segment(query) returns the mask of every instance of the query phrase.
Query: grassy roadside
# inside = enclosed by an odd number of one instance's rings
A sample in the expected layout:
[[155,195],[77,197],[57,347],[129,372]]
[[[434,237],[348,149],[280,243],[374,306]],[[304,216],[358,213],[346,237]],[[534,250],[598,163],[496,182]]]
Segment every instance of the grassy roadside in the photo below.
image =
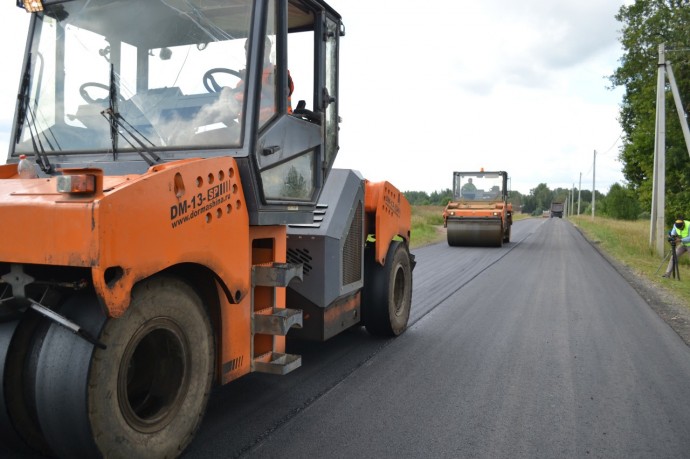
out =
[[445,239],[445,234],[442,230],[443,224],[443,219],[442,214],[444,206],[428,206],[412,206],[411,227],[411,248],[418,247],[441,241]]
[[[668,259],[662,263],[662,257],[657,255],[653,249],[649,247],[649,221],[624,221],[598,217],[593,220],[591,216],[568,217],[572,223],[578,227],[589,240],[595,243],[610,256],[624,265],[632,272],[658,289],[671,293],[686,309],[690,311],[690,258],[686,255],[679,259],[680,281],[673,279],[666,279],[661,277],[666,268]],[[670,254],[670,244],[665,245],[666,254]]]

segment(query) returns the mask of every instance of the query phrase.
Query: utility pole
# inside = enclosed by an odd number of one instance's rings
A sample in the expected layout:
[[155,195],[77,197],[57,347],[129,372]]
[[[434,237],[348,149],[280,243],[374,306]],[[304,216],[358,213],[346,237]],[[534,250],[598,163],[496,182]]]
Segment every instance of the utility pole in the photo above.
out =
[[664,44],[660,44],[658,50],[659,57],[658,62],[657,94],[656,107],[656,135],[654,151],[654,168],[652,194],[652,203],[650,227],[650,246],[655,246],[658,256],[664,256],[664,239],[660,236],[664,233],[665,207],[665,71],[666,67],[665,62],[665,49]]
[[570,192],[568,192],[568,194],[566,197],[566,199],[564,205],[564,216],[567,218],[569,214],[568,215],[569,209],[569,198]]
[[671,61],[666,61],[666,71],[667,71],[671,89],[673,96],[685,141],[688,153],[690,156],[690,130],[685,112],[682,103],[673,72],[671,65]]
[[671,65],[671,61],[666,60],[665,45],[660,43],[659,48],[656,111],[656,134],[654,156],[654,170],[652,194],[652,204],[650,224],[650,246],[655,246],[658,255],[663,256],[665,251],[664,243],[665,225],[665,124],[666,119],[665,104],[665,76],[668,75],[670,86],[683,134],[687,151],[690,156],[690,131]]
[[574,184],[573,182],[571,197],[571,214],[574,214],[574,199],[575,189]]
[[596,199],[597,191],[596,185],[597,169],[597,152],[598,151],[594,150],[594,162],[592,165],[592,220],[594,220],[594,210],[596,207],[596,203],[597,197]]
[[580,171],[580,175],[578,189],[578,202],[577,213],[578,217],[580,215],[581,207],[581,182],[582,174]]

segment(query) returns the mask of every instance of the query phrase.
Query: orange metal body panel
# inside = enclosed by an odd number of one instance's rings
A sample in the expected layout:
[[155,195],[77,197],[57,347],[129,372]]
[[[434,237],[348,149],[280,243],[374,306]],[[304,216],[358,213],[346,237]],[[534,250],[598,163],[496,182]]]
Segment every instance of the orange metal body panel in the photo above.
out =
[[[238,301],[248,295],[250,283],[249,275],[250,267],[248,245],[248,217],[236,162],[230,158],[212,159],[174,163],[153,167],[145,174],[103,199],[98,207],[100,220],[98,225],[100,244],[99,262],[93,269],[93,279],[98,293],[103,297],[110,312],[115,316],[123,312],[128,304],[131,287],[136,282],[168,267],[181,263],[195,263],[207,267],[219,277],[234,300]],[[123,266],[126,272],[120,282],[106,283],[104,270],[111,266]]]
[[222,385],[251,372],[251,299],[250,295],[245,296],[239,303],[234,304],[229,301],[222,288],[218,286],[217,291],[220,301],[220,323],[221,334],[217,337],[218,361],[218,376]]
[[[145,174],[103,178],[103,190],[93,195],[69,195],[56,193],[56,179],[0,179],[0,219],[4,224],[5,237],[0,240],[0,260],[8,262],[90,267],[95,289],[111,317],[119,317],[129,305],[131,288],[138,281],[178,263],[194,263],[207,267],[216,274],[233,301],[237,303],[249,295],[250,279],[249,230],[248,217],[237,167],[233,158],[222,158],[185,160],[151,167]],[[107,268],[121,268],[120,274],[106,278]]]
[[[0,240],[0,261],[90,268],[96,292],[111,317],[120,317],[129,305],[131,289],[135,283],[170,267],[184,263],[191,263],[206,267],[216,275],[216,291],[219,301],[218,370],[220,381],[226,383],[252,371],[252,357],[267,352],[285,352],[285,337],[258,336],[252,341],[252,300],[257,310],[267,307],[285,307],[285,288],[257,287],[252,293],[251,268],[253,264],[286,262],[286,226],[250,227],[237,165],[233,158],[221,158],[184,160],[151,167],[145,174],[97,178],[97,193],[89,195],[69,195],[56,192],[56,178],[22,180],[17,178],[16,165],[0,166],[0,213],[6,237]],[[107,269],[121,267],[118,275],[106,275]]]
[[367,234],[374,234],[377,242],[375,256],[376,260],[383,266],[390,243],[395,236],[399,236],[409,243],[410,238],[411,206],[402,193],[394,186],[387,181],[374,183],[365,180],[365,205]]
[[[444,223],[452,211],[454,216],[469,217],[500,217],[505,223],[508,212],[512,212],[512,204],[501,201],[484,202],[470,201],[450,201],[443,212]],[[496,213],[500,214],[498,216],[494,215]]]
[[17,164],[7,164],[5,165],[0,165],[0,179],[17,178],[18,178],[17,173]]

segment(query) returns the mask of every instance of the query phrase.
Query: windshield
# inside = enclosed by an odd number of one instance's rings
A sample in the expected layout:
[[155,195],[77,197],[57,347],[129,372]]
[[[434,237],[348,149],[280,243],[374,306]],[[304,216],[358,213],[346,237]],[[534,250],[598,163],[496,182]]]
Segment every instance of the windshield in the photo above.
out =
[[454,173],[454,199],[479,200],[492,200],[501,199],[503,194],[503,175],[496,173]]
[[161,149],[180,147],[240,146],[243,121],[242,111],[245,86],[241,82],[246,64],[246,44],[253,4],[251,0],[81,0],[50,5],[36,19],[28,64],[23,77],[13,155],[34,152],[38,147],[48,153],[90,151],[126,151],[140,148]]

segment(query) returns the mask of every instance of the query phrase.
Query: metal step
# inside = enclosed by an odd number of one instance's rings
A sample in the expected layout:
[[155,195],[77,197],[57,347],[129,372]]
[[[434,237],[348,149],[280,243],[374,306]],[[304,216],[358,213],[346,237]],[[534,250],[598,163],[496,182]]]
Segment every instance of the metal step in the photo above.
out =
[[265,264],[254,265],[252,268],[252,280],[254,286],[281,287],[285,287],[295,278],[303,280],[303,270],[301,264],[283,263],[274,262]]
[[253,368],[255,372],[267,373],[279,375],[284,375],[300,367],[301,365],[301,356],[298,355],[270,352],[255,358],[253,362]]
[[254,334],[263,334],[285,336],[291,327],[302,328],[303,322],[302,310],[283,308],[268,308],[254,312]]

